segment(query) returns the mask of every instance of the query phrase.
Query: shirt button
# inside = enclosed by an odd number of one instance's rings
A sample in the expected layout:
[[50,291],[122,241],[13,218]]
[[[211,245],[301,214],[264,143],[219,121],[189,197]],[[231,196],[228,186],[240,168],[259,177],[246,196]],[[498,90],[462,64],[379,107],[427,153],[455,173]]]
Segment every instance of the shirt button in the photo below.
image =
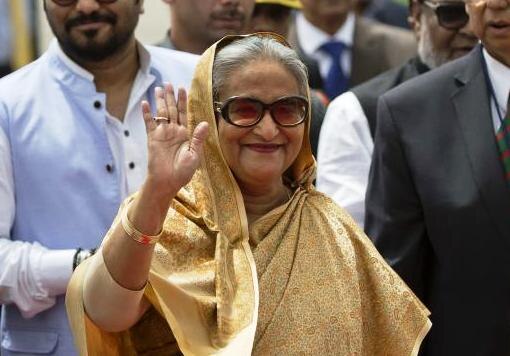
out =
[[130,162],[129,164],[129,168],[132,169],[136,168],[135,167],[135,163],[134,162]]
[[125,129],[124,134],[126,137],[129,137],[130,133],[127,129],[126,131]]
[[105,167],[107,172],[111,173],[113,170],[113,166],[111,164],[107,164]]
[[101,108],[102,105],[100,101],[96,100],[93,105],[95,105],[93,106],[97,109]]

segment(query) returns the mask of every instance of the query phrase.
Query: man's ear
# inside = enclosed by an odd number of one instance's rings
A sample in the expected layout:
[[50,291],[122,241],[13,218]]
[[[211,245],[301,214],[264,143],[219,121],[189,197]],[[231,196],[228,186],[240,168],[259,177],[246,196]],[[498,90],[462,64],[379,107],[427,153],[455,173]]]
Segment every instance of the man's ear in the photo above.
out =
[[419,36],[421,28],[422,12],[422,7],[420,3],[416,0],[411,0],[411,2],[409,6],[409,11],[408,22],[416,37],[419,41]]

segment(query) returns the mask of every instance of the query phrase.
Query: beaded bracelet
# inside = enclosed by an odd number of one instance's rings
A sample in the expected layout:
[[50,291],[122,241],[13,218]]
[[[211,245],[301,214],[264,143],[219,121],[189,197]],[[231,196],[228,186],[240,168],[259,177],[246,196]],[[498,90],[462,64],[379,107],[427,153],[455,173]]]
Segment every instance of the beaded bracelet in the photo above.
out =
[[151,245],[157,243],[163,233],[163,228],[159,234],[153,236],[144,234],[136,229],[128,219],[128,211],[129,205],[124,210],[122,215],[121,222],[123,228],[126,234],[131,238],[138,243],[145,245]]

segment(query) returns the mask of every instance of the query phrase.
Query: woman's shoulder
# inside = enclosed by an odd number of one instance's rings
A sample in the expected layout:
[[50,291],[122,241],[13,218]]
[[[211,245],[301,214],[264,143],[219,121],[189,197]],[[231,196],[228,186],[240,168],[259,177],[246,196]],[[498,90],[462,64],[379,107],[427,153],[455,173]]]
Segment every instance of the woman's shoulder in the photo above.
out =
[[333,223],[340,224],[347,228],[363,233],[362,229],[357,224],[350,214],[327,195],[314,189],[308,193],[305,206],[309,213],[317,213],[325,217],[324,218]]

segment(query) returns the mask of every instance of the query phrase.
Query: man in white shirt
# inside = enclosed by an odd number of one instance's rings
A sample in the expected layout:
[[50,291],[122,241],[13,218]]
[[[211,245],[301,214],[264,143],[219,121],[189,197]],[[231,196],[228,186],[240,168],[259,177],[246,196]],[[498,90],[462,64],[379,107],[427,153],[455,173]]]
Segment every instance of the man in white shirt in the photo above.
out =
[[510,125],[509,113],[510,73],[510,0],[483,0],[467,4],[473,30],[481,42],[470,54],[406,82],[383,95],[379,101],[374,151],[367,192],[365,229],[381,253],[430,310],[433,326],[424,343],[422,355],[510,355],[510,266],[508,256],[510,248]]
[[122,200],[138,189],[146,174],[147,158],[146,135],[140,105],[141,100],[147,100],[155,107],[154,88],[168,81],[177,87],[189,87],[197,56],[159,48],[142,46],[134,37],[134,31],[143,8],[143,0],[44,0],[44,7],[48,20],[57,39],[39,59],[0,81],[0,301],[2,308],[0,355],[4,356],[15,355],[74,355],[75,351],[64,307],[64,294],[73,269],[98,246],[112,221]]
[[[360,226],[364,225],[365,206],[364,202],[373,147],[373,138],[376,127],[376,116],[377,102],[380,95],[403,82],[468,53],[478,41],[469,26],[469,18],[463,1],[452,1],[441,3],[435,0],[425,2],[414,0],[410,6],[410,22],[418,42],[418,55],[397,68],[388,71],[352,89],[333,100],[329,106],[320,134],[318,159],[317,188],[330,196],[350,213]],[[440,12],[435,12],[430,6],[440,5]]]
[[241,34],[250,18],[253,11],[255,0],[162,0],[170,6],[171,29],[169,29],[165,38],[158,46],[183,51],[200,55],[211,45],[226,35],[230,35]]

